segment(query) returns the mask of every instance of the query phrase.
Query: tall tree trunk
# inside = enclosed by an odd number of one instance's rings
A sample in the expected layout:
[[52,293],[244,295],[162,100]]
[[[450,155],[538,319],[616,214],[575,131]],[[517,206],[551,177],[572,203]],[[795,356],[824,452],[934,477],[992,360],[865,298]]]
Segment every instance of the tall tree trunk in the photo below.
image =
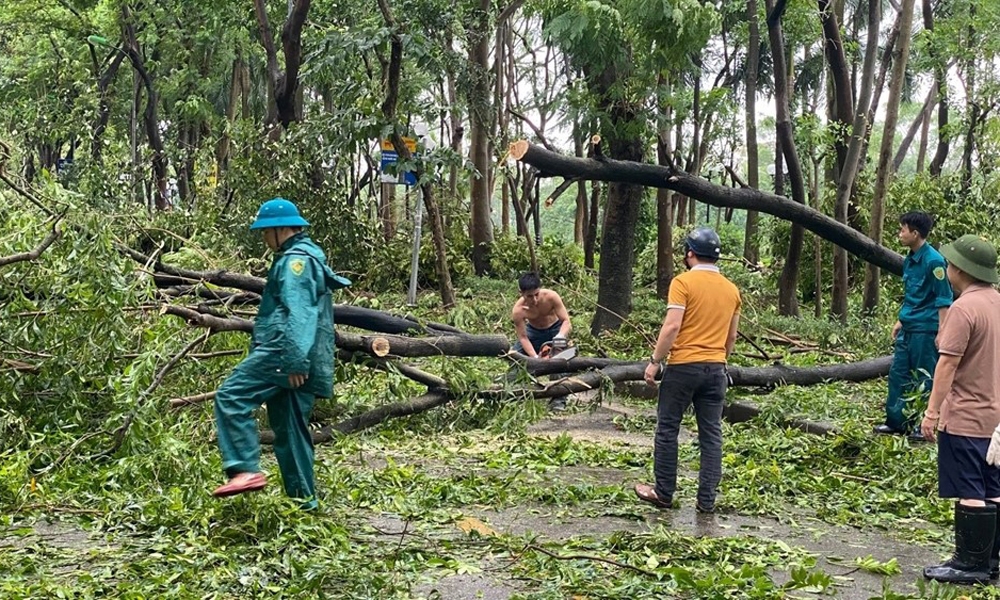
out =
[[[834,209],[835,218],[846,225],[848,221],[848,210],[862,156],[862,150],[866,145],[870,124],[869,104],[873,89],[873,78],[878,47],[879,26],[881,18],[881,5],[877,2],[870,2],[869,6],[866,48],[861,81],[861,91],[857,102],[853,119],[852,132],[844,167],[837,183],[837,192]],[[847,252],[837,245],[834,249],[834,276],[831,309],[831,314],[835,316],[843,323],[847,321],[849,282],[849,266]]]
[[216,164],[217,172],[220,179],[228,171],[231,149],[231,133],[237,110],[237,105],[242,93],[242,71],[244,67],[242,55],[242,50],[238,48],[236,57],[233,62],[230,85],[230,91],[225,113],[226,121],[216,149]]
[[[582,180],[576,183],[577,193],[575,202],[574,221],[574,243],[582,247],[584,243],[587,225],[589,220],[588,215],[588,202],[586,182]],[[573,137],[575,157],[584,157],[583,135],[578,120],[574,120],[572,133]]]
[[[786,59],[781,23],[782,10],[775,10],[775,0],[765,0],[768,13],[768,23],[769,37],[774,65],[777,138],[781,140],[781,150],[787,163],[793,200],[798,203],[806,204],[805,185],[801,167],[794,142],[794,137],[789,106],[790,88],[790,65]],[[788,253],[779,280],[779,313],[788,316],[798,316],[797,289],[800,266],[800,260],[804,238],[804,229],[799,225],[792,225]]]
[[930,113],[937,95],[933,85],[919,113],[914,119],[896,152],[893,162],[893,171],[897,172],[906,158],[910,146],[918,131],[922,129],[923,125],[929,121]]
[[[673,230],[673,194],[667,189],[658,189],[656,194],[657,200],[657,262],[656,275],[657,295],[661,298],[666,298],[674,273],[673,255],[674,251],[672,240]],[[670,164],[664,162],[662,157],[660,164]]]
[[[601,237],[597,308],[591,324],[591,331],[595,336],[604,330],[616,330],[631,312],[635,237],[640,205],[644,190],[642,186],[619,183],[610,183]],[[615,93],[622,77],[628,76],[617,69],[608,66],[594,78],[587,79],[598,100],[601,111],[608,116],[603,128],[608,134],[604,136],[610,158],[622,160],[642,161],[644,145],[638,132],[641,107],[629,103]]]
[[[905,34],[911,30],[914,5],[914,0],[902,0],[901,15],[901,35],[897,45],[898,51],[893,60],[893,69],[886,108],[885,125],[879,156],[871,214],[870,237],[877,243],[881,243],[884,224],[885,198],[893,173],[891,159],[905,74],[905,70],[909,52],[910,36]],[[866,269],[863,304],[863,310],[867,313],[872,313],[879,303],[879,268],[870,266]]]
[[[972,157],[975,146],[975,138],[981,122],[985,120],[986,116],[977,97],[978,88],[977,81],[978,77],[976,59],[973,54],[964,58],[964,77],[967,119],[968,123],[963,146],[960,176],[962,197],[968,198],[972,187],[973,169]],[[974,3],[969,3],[968,8],[969,12],[966,47],[973,48],[979,48],[975,25],[976,7]]]
[[153,205],[158,210],[166,210],[169,206],[167,196],[167,173],[168,163],[160,133],[158,113],[159,96],[155,89],[152,75],[147,69],[138,45],[135,28],[128,6],[123,6],[123,26],[126,44],[123,50],[128,56],[146,91],[146,102],[143,117],[145,133],[152,152],[151,165],[155,190]]
[[851,123],[854,110],[853,93],[849,71],[837,17],[829,0],[817,0],[825,39],[825,53],[834,86],[836,136],[834,142],[836,157],[835,177],[839,178],[847,159],[848,143],[845,134]]
[[[946,61],[944,56],[938,56],[931,48],[931,55],[935,63],[934,72],[938,95],[938,116],[937,129],[938,141],[935,153],[929,166],[929,174],[934,177],[939,177],[950,150],[950,141],[947,129],[949,120],[948,89]],[[931,0],[922,0],[922,13],[924,24],[924,29],[929,32],[933,31],[934,23],[933,9]]]
[[108,96],[108,90],[116,75],[122,62],[126,55],[122,52],[114,51],[111,61],[98,82],[99,103],[98,110],[98,116],[94,126],[91,145],[91,156],[94,162],[101,161],[102,149],[102,137],[110,118],[111,106]]
[[[674,274],[673,249],[672,237],[673,233],[673,218],[672,193],[665,189],[657,189],[656,195],[657,201],[657,234],[656,277],[657,295],[661,298],[666,298]],[[660,128],[657,138],[657,154],[658,164],[666,166],[672,165],[672,150],[670,146],[671,129],[665,125]],[[662,74],[659,79],[661,98],[660,104],[661,116],[660,121],[665,124],[669,123],[672,113],[670,104],[664,101],[670,96],[670,82]]]
[[396,223],[394,207],[396,191],[396,185],[391,183],[381,183],[378,211],[384,238],[387,243],[395,236],[396,230]]
[[[934,107],[932,100],[931,110],[929,110],[922,122],[921,127],[919,145],[916,168],[916,173],[923,173],[926,164],[926,160],[928,145],[929,132],[931,117],[931,113]],[[930,93],[935,100],[938,95],[936,83],[932,85]]]
[[[602,232],[599,273],[598,304],[591,326],[591,333],[596,336],[603,330],[616,330],[632,310],[632,283],[634,262],[635,232],[644,189],[640,186],[616,183],[610,185]],[[613,159],[639,161],[643,160],[643,143],[635,134],[626,134],[609,142],[610,152]],[[620,114],[614,125],[624,129],[630,118]],[[623,111],[621,108],[613,108],[613,112]]]
[[592,270],[595,264],[595,256],[597,243],[598,225],[601,201],[602,186],[599,181],[592,181],[591,186],[589,218],[584,244],[584,263],[585,267]]
[[[379,7],[390,32],[390,60],[387,66],[387,85],[386,98],[381,106],[385,119],[393,128],[390,138],[401,161],[407,162],[412,160],[412,155],[398,131],[395,114],[398,101],[403,51],[403,38],[386,0],[378,0]],[[455,305],[456,299],[450,273],[447,255],[447,244],[444,233],[443,218],[434,194],[434,187],[429,183],[422,183],[423,200],[431,230],[436,258],[436,268],[443,307],[447,309]],[[423,181],[423,166],[418,163],[415,169],[418,181]]]
[[475,272],[479,277],[488,274],[490,269],[490,251],[493,240],[491,213],[491,193],[492,165],[490,159],[490,141],[493,119],[490,95],[491,84],[489,66],[490,14],[492,4],[491,0],[481,0],[466,25],[469,65],[469,74],[471,81],[468,100],[470,123],[470,160],[474,170],[470,179],[470,199],[471,211],[470,234],[472,245],[472,261]]
[[[760,44],[758,9],[757,0],[747,0],[747,15],[749,30],[749,42],[745,83],[746,123],[747,181],[748,185],[755,189],[759,187],[759,158],[757,134],[756,102]],[[755,265],[759,262],[758,221],[759,217],[757,211],[748,211],[746,216],[745,237],[743,256],[746,261]]]

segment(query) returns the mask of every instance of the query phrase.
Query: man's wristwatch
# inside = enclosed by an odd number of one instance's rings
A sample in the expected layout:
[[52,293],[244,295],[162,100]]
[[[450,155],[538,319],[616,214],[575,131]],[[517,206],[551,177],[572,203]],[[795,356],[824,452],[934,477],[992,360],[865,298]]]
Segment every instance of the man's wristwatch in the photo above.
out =
[[654,364],[661,364],[662,360],[663,359],[655,359],[654,355],[652,353],[649,357],[649,363]]

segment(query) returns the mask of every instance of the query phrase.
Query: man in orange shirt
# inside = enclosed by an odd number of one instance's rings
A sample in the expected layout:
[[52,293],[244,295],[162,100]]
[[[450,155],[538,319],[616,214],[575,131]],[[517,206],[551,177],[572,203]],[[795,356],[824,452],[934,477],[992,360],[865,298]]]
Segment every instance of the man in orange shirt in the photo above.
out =
[[[708,227],[693,230],[686,238],[684,262],[689,271],[674,278],[669,289],[667,312],[644,375],[647,384],[654,385],[655,378],[662,373],[659,391],[657,426],[654,442],[654,464],[655,486],[637,484],[634,491],[640,499],[662,508],[672,507],[677,475],[678,435],[682,418],[688,406],[693,404],[697,420],[701,463],[696,507],[699,512],[713,513],[722,470],[722,436],[721,421],[728,380],[726,364],[735,342],[740,315],[741,297],[737,287],[721,274],[716,264],[721,254],[721,241],[716,232]],[[666,357],[667,365],[663,370],[662,362]]]

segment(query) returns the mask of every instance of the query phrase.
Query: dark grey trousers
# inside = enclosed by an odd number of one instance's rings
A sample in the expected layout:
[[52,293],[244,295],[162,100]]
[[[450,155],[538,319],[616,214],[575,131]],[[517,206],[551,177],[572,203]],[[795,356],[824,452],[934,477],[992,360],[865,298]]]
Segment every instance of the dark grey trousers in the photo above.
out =
[[700,506],[709,509],[713,508],[722,471],[722,440],[721,421],[728,378],[724,363],[692,363],[666,366],[659,389],[657,425],[654,442],[654,468],[656,493],[661,499],[671,500],[676,488],[677,474],[678,436],[683,416],[688,406],[693,404],[697,422],[700,453],[700,467],[697,499]]

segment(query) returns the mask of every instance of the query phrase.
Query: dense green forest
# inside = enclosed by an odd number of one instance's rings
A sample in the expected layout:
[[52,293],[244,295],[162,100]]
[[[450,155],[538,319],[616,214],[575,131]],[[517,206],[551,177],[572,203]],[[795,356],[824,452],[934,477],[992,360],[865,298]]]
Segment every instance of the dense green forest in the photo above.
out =
[[[897,216],[912,209],[935,215],[934,246],[971,232],[996,242],[1000,208],[1000,4],[994,0],[459,0],[286,0],[11,0],[0,12],[0,598],[804,598],[999,598],[996,588],[925,584],[918,570],[951,550],[951,503],[938,498],[935,446],[869,434],[883,418],[891,327],[903,295]],[[222,480],[210,395],[244,355],[270,256],[251,223],[262,201],[291,198],[310,222],[309,234],[353,285],[335,295],[338,343],[335,397],[318,401],[314,414],[320,511],[305,514],[276,489],[221,502],[209,494]],[[681,267],[680,239],[700,224],[718,229],[723,247],[722,270],[743,292],[743,319],[732,363],[718,515],[692,514],[699,448],[691,434],[681,441],[681,510],[661,516],[635,500],[630,486],[651,476],[655,405],[640,375],[665,313],[664,295]],[[508,357],[519,274],[535,269],[570,309],[579,357],[591,360],[555,385],[540,365]],[[573,393],[568,412],[553,417],[545,407],[558,386]],[[540,165],[550,156],[577,157],[563,173]],[[635,178],[634,162],[661,169],[653,180]],[[417,297],[408,299],[415,234]]]

